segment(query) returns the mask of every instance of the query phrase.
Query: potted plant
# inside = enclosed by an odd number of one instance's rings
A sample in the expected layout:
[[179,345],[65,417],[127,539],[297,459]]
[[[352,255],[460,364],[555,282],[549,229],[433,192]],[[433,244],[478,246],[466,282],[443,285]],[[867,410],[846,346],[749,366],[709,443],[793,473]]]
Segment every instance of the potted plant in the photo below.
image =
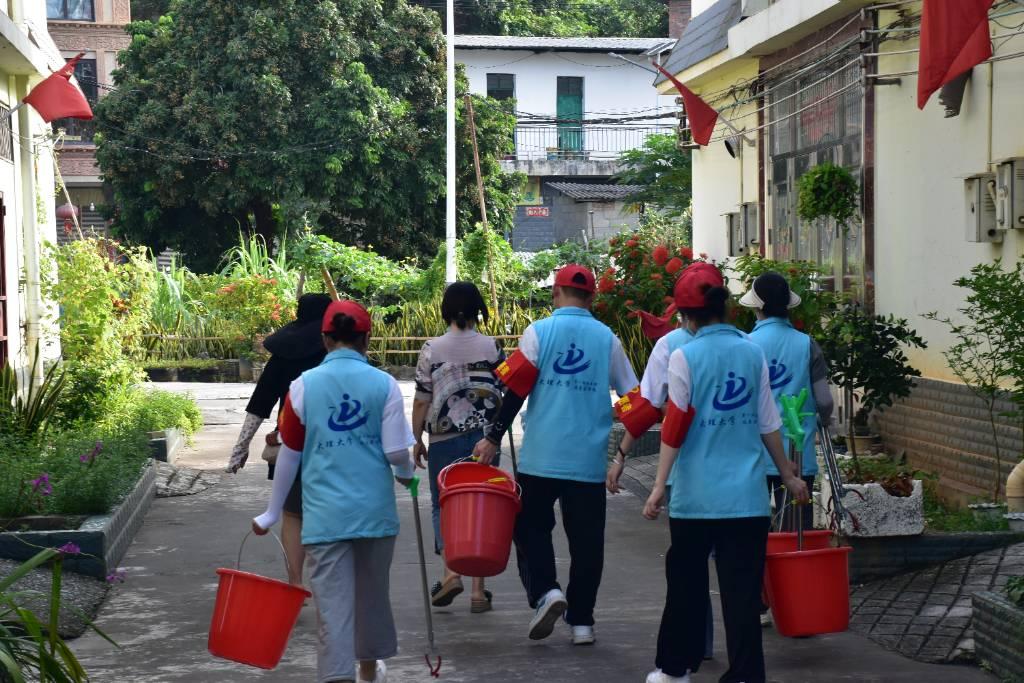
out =
[[1003,592],[980,591],[972,596],[973,620],[977,658],[985,667],[991,669],[1001,680],[1018,681],[1024,669],[1024,576],[1016,576],[1009,579]]
[[808,223],[823,218],[832,218],[844,231],[848,230],[849,221],[856,219],[859,188],[857,180],[848,169],[830,162],[826,162],[811,169],[800,178],[797,211],[800,218]]
[[[1000,433],[1006,426],[998,422],[999,416],[1020,419],[1024,382],[1024,342],[1020,338],[1024,329],[1024,306],[1019,293],[1024,284],[1024,267],[1019,262],[1014,270],[1004,270],[999,261],[973,266],[969,275],[955,280],[955,285],[968,291],[964,305],[957,309],[959,315],[957,320],[931,312],[924,317],[944,325],[955,339],[954,344],[943,354],[950,369],[983,404],[991,434],[991,442],[995,465],[987,499],[968,505],[979,518],[997,517],[1005,512],[999,498],[1004,477],[1003,459],[1004,451],[1000,442]],[[1017,465],[1006,480],[1006,492],[1009,511],[1006,516],[1011,525],[1024,526],[1024,514],[1015,519],[1014,514],[1024,513],[1024,462]],[[1000,402],[1007,397],[1017,406],[1014,410],[1000,410]]]
[[855,532],[860,535],[909,535],[923,532],[923,487],[921,481],[908,472],[897,473],[885,483],[865,472],[859,457],[857,436],[873,438],[869,428],[869,419],[873,411],[890,407],[896,398],[908,396],[920,372],[911,366],[904,351],[905,346],[924,348],[927,343],[908,326],[907,320],[869,314],[859,306],[851,304],[840,309],[826,322],[819,343],[830,364],[831,382],[842,390],[847,405],[858,404],[852,419],[847,420],[847,445],[851,463],[843,504],[860,521]]

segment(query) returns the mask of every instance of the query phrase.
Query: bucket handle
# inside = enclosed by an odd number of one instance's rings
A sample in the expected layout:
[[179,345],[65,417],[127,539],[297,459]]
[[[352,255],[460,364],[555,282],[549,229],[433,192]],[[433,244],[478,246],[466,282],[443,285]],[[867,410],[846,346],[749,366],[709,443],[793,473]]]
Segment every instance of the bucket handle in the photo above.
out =
[[[281,540],[277,534],[273,530],[268,530],[270,535],[276,540],[284,558],[286,566],[286,570],[290,573],[291,569],[285,549]],[[245,536],[241,542],[236,562],[236,570],[240,570],[242,555],[246,542],[253,534],[251,529]]]
[[438,476],[438,487],[442,489],[445,488],[445,483],[448,471],[452,466],[468,462],[476,462],[475,456],[469,455],[454,461],[444,468],[441,471]]

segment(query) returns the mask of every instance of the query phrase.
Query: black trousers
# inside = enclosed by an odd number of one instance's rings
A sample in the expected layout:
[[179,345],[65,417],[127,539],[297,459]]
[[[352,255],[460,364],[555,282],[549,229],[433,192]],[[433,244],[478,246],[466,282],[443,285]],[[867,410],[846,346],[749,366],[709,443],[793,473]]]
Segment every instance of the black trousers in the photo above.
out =
[[555,501],[560,502],[564,529],[568,540],[571,561],[569,583],[566,592],[568,607],[565,621],[574,626],[590,626],[594,624],[593,612],[603,571],[606,510],[605,484],[540,477],[520,473],[518,481],[522,489],[522,507],[516,522],[514,536],[520,577],[525,588],[530,606],[534,608],[548,591],[561,588],[557,578],[552,533],[556,522],[554,508]]
[[656,666],[669,676],[682,676],[699,670],[704,654],[709,582],[707,557],[714,547],[726,634],[729,669],[720,679],[720,683],[766,683],[760,621],[761,595],[769,517],[732,519],[670,519],[672,544],[666,556],[667,597],[658,638]]
[[[776,515],[785,504],[793,500],[784,487],[781,476],[769,475],[767,479],[767,484],[770,494],[774,497]],[[787,504],[782,516],[781,531],[795,532],[797,528],[797,508]],[[813,506],[802,506],[802,516],[801,525],[805,531],[813,529],[814,517]],[[814,476],[801,477],[808,487],[808,491],[812,491],[815,480]]]

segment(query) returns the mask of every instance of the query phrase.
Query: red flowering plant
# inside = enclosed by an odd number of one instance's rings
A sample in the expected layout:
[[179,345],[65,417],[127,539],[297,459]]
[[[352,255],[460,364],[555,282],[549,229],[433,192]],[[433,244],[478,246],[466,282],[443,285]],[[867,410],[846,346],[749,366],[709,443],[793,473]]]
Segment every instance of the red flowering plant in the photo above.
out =
[[[841,297],[832,291],[820,291],[820,279],[823,274],[816,264],[805,261],[782,262],[765,258],[757,254],[748,254],[734,260],[729,267],[740,282],[740,296],[750,288],[754,280],[763,273],[774,271],[785,277],[792,291],[801,297],[801,304],[790,311],[790,317],[795,328],[805,332],[817,339],[821,338],[825,322],[837,309]],[[756,322],[756,316],[754,310],[744,308],[736,304],[731,310],[735,325],[746,332],[752,330]]]
[[230,334],[235,338],[237,351],[240,355],[249,357],[263,355],[256,352],[256,342],[294,318],[294,302],[292,293],[283,291],[277,279],[253,274],[227,281],[214,292],[211,309],[216,310],[230,329]]
[[[602,272],[596,273],[598,279],[594,310],[597,316],[619,335],[635,368],[642,370],[656,337],[650,324],[642,323],[642,315],[664,316],[671,302],[674,285],[680,271],[696,260],[693,249],[683,243],[681,232],[666,228],[656,220],[644,222],[638,230],[619,234],[609,240],[608,247],[611,264]],[[675,323],[674,317],[662,326],[670,329]]]

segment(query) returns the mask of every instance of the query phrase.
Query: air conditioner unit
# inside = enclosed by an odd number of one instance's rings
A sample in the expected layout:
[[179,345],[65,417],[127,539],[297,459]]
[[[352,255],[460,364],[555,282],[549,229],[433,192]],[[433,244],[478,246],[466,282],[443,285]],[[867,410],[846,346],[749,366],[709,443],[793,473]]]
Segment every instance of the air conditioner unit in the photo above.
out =
[[998,229],[1024,229],[1024,157],[1002,161],[997,165],[996,178],[996,221]]
[[758,214],[758,205],[755,201],[741,204],[740,211],[726,214],[729,246],[729,256],[734,257],[747,255],[751,250],[751,245],[756,245],[759,233]]
[[981,174],[968,177],[964,179],[966,215],[966,237],[968,242],[985,242],[994,243],[1002,241],[1002,232],[998,229],[996,221],[996,206],[997,202],[996,181],[994,174]]

